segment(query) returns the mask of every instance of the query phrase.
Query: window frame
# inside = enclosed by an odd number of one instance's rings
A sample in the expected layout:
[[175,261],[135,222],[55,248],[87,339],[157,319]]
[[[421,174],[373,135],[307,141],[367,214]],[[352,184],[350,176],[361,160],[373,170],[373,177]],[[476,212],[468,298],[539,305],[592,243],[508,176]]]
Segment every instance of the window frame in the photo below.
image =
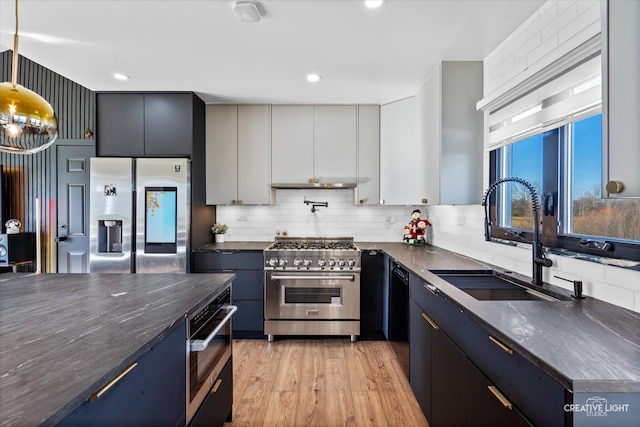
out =
[[[573,131],[572,122],[559,128],[543,132],[542,163],[542,192],[538,196],[541,238],[544,246],[561,252],[567,251],[588,256],[640,261],[640,244],[634,241],[611,237],[576,234],[565,234],[560,232],[560,222],[570,221],[572,206],[569,189],[571,177],[571,153],[572,145],[568,141]],[[509,214],[510,206],[503,197],[504,191],[498,188],[490,196],[490,238],[514,242],[532,242],[534,238],[533,230],[502,226],[502,222],[497,221],[498,215],[504,216]],[[502,172],[508,161],[502,157],[510,149],[508,145],[494,149],[489,152],[489,178],[490,184],[510,174]],[[581,243],[586,240],[612,243],[613,250],[602,250],[590,248]],[[543,204],[548,198],[553,198],[554,214],[544,214]]]

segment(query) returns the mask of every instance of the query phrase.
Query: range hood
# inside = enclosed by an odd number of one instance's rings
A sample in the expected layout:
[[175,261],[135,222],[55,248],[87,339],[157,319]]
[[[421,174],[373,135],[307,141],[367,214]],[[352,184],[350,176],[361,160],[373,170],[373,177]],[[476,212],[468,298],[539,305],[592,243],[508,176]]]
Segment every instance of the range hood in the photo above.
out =
[[329,183],[315,182],[310,183],[272,183],[270,187],[277,189],[351,189],[356,188],[357,184],[354,182],[333,182]]

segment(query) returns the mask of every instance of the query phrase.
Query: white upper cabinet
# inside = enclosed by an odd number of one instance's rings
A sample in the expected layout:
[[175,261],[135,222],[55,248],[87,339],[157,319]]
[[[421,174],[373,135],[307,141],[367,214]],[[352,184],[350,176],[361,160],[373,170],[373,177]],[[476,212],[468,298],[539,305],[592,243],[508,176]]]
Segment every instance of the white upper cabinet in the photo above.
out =
[[237,199],[237,178],[238,174],[237,165],[238,158],[237,147],[237,105],[207,105],[206,110],[206,204],[235,204]]
[[398,205],[439,204],[474,204],[481,202],[482,194],[483,138],[483,117],[481,112],[476,111],[476,102],[482,98],[482,61],[445,61],[438,65],[413,97],[380,106],[380,197],[385,204]]
[[313,117],[313,106],[289,106],[273,105],[272,113],[272,182],[280,184],[298,184],[307,182],[313,175]]
[[415,134],[415,98],[411,97],[380,106],[380,203],[392,205],[406,205],[427,203],[422,201],[425,197],[424,160],[424,147],[418,146]]
[[379,204],[380,198],[380,107],[377,105],[358,105],[358,141],[357,186],[355,192],[355,203],[359,205],[375,205]]
[[483,195],[482,182],[483,150],[483,113],[476,110],[476,102],[482,98],[483,84],[483,64],[479,61],[446,61],[439,64],[416,94],[416,133],[417,145],[421,148],[421,162],[425,187],[423,194],[430,204],[480,204]]
[[270,105],[240,105],[238,109],[238,174],[237,183],[238,187],[237,194],[239,204],[270,204],[274,202],[274,192],[271,187],[271,126]]
[[277,184],[289,184],[355,182],[356,178],[357,134],[357,123],[356,106],[319,106],[272,106],[272,183]]
[[271,157],[270,107],[266,105],[208,105],[206,111],[206,204],[224,205],[247,204],[268,204],[273,202],[270,177]]
[[640,197],[640,113],[640,49],[637,44],[640,39],[640,1],[607,1],[606,19],[603,33],[605,42],[603,51],[605,55],[603,62],[605,80],[603,86],[605,90],[603,99],[604,105],[604,137],[603,178],[606,190],[614,198]]
[[341,106],[314,106],[314,177],[322,182],[337,183],[356,183],[357,155],[357,115],[356,106],[348,105]]

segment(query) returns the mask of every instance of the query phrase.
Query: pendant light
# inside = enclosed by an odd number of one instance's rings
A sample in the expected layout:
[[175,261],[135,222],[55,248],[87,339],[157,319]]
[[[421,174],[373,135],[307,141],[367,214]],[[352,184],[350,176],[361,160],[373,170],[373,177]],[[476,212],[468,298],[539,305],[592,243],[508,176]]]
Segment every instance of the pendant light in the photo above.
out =
[[44,150],[54,142],[57,137],[57,121],[54,110],[44,98],[32,91],[22,86],[17,84],[18,66],[18,0],[15,0],[15,26],[14,45],[12,61],[12,81],[0,83],[0,151],[16,154],[32,154]]

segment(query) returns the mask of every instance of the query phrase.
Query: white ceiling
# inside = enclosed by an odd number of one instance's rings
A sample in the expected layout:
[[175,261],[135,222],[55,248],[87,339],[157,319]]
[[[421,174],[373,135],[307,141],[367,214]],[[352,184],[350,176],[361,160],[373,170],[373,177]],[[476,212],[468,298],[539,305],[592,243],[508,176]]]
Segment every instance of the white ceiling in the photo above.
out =
[[[412,95],[440,60],[482,60],[543,4],[545,0],[389,0],[379,9],[366,9],[362,0],[264,0],[260,2],[265,13],[261,22],[252,24],[239,23],[232,11],[234,0],[108,0],[20,0],[19,5],[19,53],[24,56],[94,91],[195,91],[207,102],[270,103],[385,103]],[[0,46],[2,50],[12,49],[15,26],[14,0],[0,0]],[[319,83],[311,84],[304,79],[309,71],[323,76]],[[114,71],[131,75],[129,82],[117,81],[110,76]]]

